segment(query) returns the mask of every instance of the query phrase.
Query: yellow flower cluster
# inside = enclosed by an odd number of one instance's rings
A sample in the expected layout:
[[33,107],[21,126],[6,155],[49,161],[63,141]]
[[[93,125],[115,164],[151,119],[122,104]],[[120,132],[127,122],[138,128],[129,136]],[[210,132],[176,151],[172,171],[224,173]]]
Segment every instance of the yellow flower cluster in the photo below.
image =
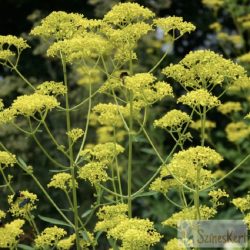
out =
[[[0,60],[1,60],[5,61],[10,59],[18,53],[20,54],[22,50],[23,50],[29,47],[29,46],[23,38],[19,38],[15,36],[11,35],[4,36],[0,35]],[[9,49],[13,47],[17,50],[15,51],[11,50],[12,49]],[[7,45],[7,47],[5,50],[5,45]]]
[[189,22],[183,21],[183,19],[182,17],[170,16],[170,17],[154,19],[154,24],[158,27],[160,28],[166,33],[173,30],[173,31],[178,30],[180,34],[180,36],[184,35],[185,33],[189,33],[195,30],[196,27],[191,23]]
[[0,220],[4,218],[5,218],[6,214],[4,211],[0,210]]
[[63,95],[67,93],[67,87],[63,85],[63,83],[62,82],[46,81],[36,87],[36,93],[43,95],[55,95],[55,96],[59,95]]
[[244,215],[244,219],[243,219],[245,224],[249,227],[247,228],[250,229],[250,213],[248,213],[245,217]]
[[243,118],[247,119],[250,119],[250,113],[249,113]]
[[177,129],[182,127],[183,125],[191,120],[190,116],[186,113],[179,110],[174,109],[166,113],[163,117],[159,119],[154,121],[154,127],[158,127],[166,129],[169,129],[170,131],[177,130]]
[[15,155],[5,151],[0,151],[0,166],[3,165],[7,166],[11,165],[9,166],[14,166],[14,165],[17,161],[16,162],[16,157]]
[[103,20],[108,23],[119,26],[125,26],[134,22],[139,22],[145,20],[146,20],[155,16],[155,14],[147,8],[143,7],[136,3],[120,3],[116,5],[104,16]]
[[202,0],[202,3],[209,8],[216,10],[217,10],[224,5],[224,0]]
[[242,55],[237,58],[240,62],[245,63],[249,63],[250,61],[250,52],[249,52],[247,53],[246,53]]
[[[179,212],[175,213],[170,217],[166,220],[162,222],[163,225],[173,227],[177,227],[178,222],[184,220],[195,220],[196,218],[196,209],[193,205],[193,207],[187,207],[182,210]],[[207,206],[203,205],[199,207],[201,208],[200,209],[201,219],[203,220],[207,220],[215,216],[217,212],[214,208],[211,208]]]
[[217,106],[220,105],[220,102],[216,96],[214,96],[211,94],[205,89],[199,89],[197,90],[193,90],[184,95],[182,95],[179,99],[178,97],[177,103],[181,102],[182,103],[199,110],[200,107],[205,107],[209,108],[209,109]]
[[225,43],[230,43],[235,47],[238,49],[243,47],[244,42],[243,38],[239,35],[230,35],[224,32],[219,32],[217,35],[217,39],[222,42]]
[[244,212],[248,210],[250,210],[250,196],[249,194],[244,197],[241,197],[233,199],[232,202],[234,205],[235,206],[242,212]]
[[74,245],[76,237],[76,236],[77,235],[73,234],[68,237],[68,238],[60,240],[57,244],[57,249],[60,250],[67,250],[72,249],[70,248]]
[[47,55],[53,57],[58,57],[60,58],[62,52],[67,62],[71,63],[75,61],[84,59],[89,58],[95,58],[102,55],[108,51],[109,51],[110,47],[108,41],[106,40],[101,36],[97,34],[91,33],[87,33],[83,36],[75,36],[71,39],[56,42],[50,46],[47,52]]
[[151,246],[155,245],[158,241],[159,242],[162,237],[154,228],[153,223],[147,219],[130,218],[126,218],[113,228],[109,230],[108,234],[113,238],[117,240],[121,240],[122,242],[122,249],[125,250],[142,250],[147,249]]
[[250,134],[250,128],[247,124],[242,121],[238,122],[232,122],[227,125],[225,130],[228,140],[235,143],[249,136]]
[[229,114],[233,112],[238,112],[242,110],[241,103],[239,102],[234,102],[228,101],[230,102],[227,102],[223,104],[222,104],[217,108],[221,113],[227,115],[225,114]]
[[52,226],[54,227],[49,227],[43,230],[42,233],[35,238],[35,245],[36,249],[47,249],[51,248],[52,249],[55,245],[62,237],[66,235],[66,231],[63,229],[56,226]]
[[21,234],[22,235],[24,233],[22,229],[21,229],[25,222],[25,221],[21,219],[17,219],[7,224],[6,223],[4,227],[0,227],[0,248],[7,249],[17,249],[17,245]]
[[97,214],[99,220],[96,225],[95,227],[95,231],[102,231],[107,232],[113,228],[122,221],[126,219],[127,218],[128,206],[127,204],[121,204],[123,203],[119,204],[106,206],[102,206],[104,207],[100,208]]
[[207,194],[212,198],[211,201],[214,207],[217,207],[224,204],[223,202],[219,201],[222,197],[229,197],[229,195],[225,192],[227,191],[219,189],[217,190],[212,190]]
[[[97,127],[96,133],[98,140],[99,143],[104,143],[114,141],[114,128],[111,126],[102,126],[98,128]],[[124,130],[120,129],[115,129],[115,140],[118,142],[122,142],[127,134],[128,133]]]
[[173,97],[173,90],[171,86],[167,83],[165,82],[159,81],[155,83],[154,82],[156,78],[151,74],[149,73],[138,73],[133,76],[129,76],[125,77],[125,87],[133,92],[134,101],[138,103],[140,107],[142,107],[150,105],[157,101],[162,99],[167,96],[169,96]]
[[103,231],[107,232],[109,237],[122,241],[122,245],[121,249],[128,250],[141,250],[153,245],[160,241],[161,235],[155,231],[152,221],[151,223],[148,219],[139,219],[135,218],[131,219],[127,217],[128,206],[125,204],[116,204],[118,205],[105,206],[100,209],[97,214],[99,220],[96,225],[95,231]]
[[68,13],[61,11],[55,12],[55,11],[42,20],[41,24],[35,27],[30,33],[30,34],[35,36],[39,36],[47,40],[47,39],[51,39],[60,40],[72,38],[76,33],[80,33],[85,32],[86,27],[86,21],[83,17],[83,15],[72,13]]
[[52,96],[35,93],[34,94],[28,95],[24,95],[17,97],[17,98],[13,103],[11,107],[14,110],[16,110],[16,113],[20,115],[27,116],[33,116],[36,112],[40,112],[45,109],[50,110],[54,108],[59,106],[60,104],[56,99],[56,98]]
[[235,92],[240,92],[241,90],[245,91],[249,91],[250,89],[250,78],[248,77],[243,77],[239,79],[233,82],[234,83],[230,86],[229,87],[229,91],[234,93]]
[[174,238],[174,239],[169,240],[165,246],[164,245],[164,250],[185,250],[187,249],[184,243],[179,239]]
[[[197,121],[192,121],[190,125],[190,127],[196,130],[200,130],[202,125],[202,121],[200,120],[195,120]],[[216,127],[216,123],[212,121],[208,120],[206,120],[205,123],[205,129],[208,130],[209,130]]]
[[127,111],[125,107],[120,105],[119,106],[115,104],[109,103],[108,104],[104,103],[100,103],[96,105],[92,110],[97,117],[98,122],[102,125],[113,126],[120,127],[123,125],[120,113],[124,116],[126,116],[127,115]]
[[0,111],[0,125],[10,122],[15,118],[16,114],[16,110],[10,108],[6,108],[8,109],[4,109],[3,111]]
[[238,23],[239,22],[243,29],[249,30],[250,28],[250,14],[249,14],[242,16],[238,18],[237,19]]
[[101,162],[91,162],[84,165],[84,166],[79,168],[78,173],[78,177],[82,179],[90,181],[91,184],[94,185],[101,183],[99,182],[104,182],[108,180],[109,177],[108,176],[107,171],[106,173],[107,166],[105,163]]
[[3,101],[4,100],[0,99],[0,111],[3,110],[4,106]]
[[9,212],[14,216],[19,217],[28,218],[32,210],[36,209],[37,206],[35,204],[36,201],[38,201],[37,195],[29,192],[27,191],[19,191],[18,197],[15,200],[13,195],[8,196],[8,202],[10,206]]
[[245,69],[241,66],[236,64],[232,61],[224,58],[214,52],[207,50],[196,50],[198,51],[191,52],[182,59],[179,63],[175,65],[171,65],[165,68],[162,72],[168,77],[172,78],[181,84],[186,87],[190,87],[195,89],[199,88],[203,88],[207,89],[212,88],[216,85],[221,85],[225,83],[230,86],[236,80],[242,77],[245,77]]
[[209,28],[215,30],[213,31],[220,32],[222,30],[222,26],[219,22],[215,22],[211,24],[210,23]]
[[[47,186],[50,187],[58,188],[62,190],[67,191],[71,189],[72,187],[72,179],[70,174],[66,173],[60,173],[53,175],[53,176],[50,182]],[[75,183],[77,187],[77,183],[75,179]]]
[[72,129],[68,132],[66,133],[70,139],[74,142],[75,142],[84,135],[84,131],[80,128],[75,128],[73,129]]

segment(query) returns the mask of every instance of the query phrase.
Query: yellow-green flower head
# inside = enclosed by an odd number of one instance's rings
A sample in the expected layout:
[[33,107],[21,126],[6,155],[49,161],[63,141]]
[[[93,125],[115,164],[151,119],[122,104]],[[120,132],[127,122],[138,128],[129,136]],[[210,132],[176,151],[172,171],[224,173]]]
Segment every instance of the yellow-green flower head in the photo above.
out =
[[[47,186],[50,187],[58,188],[62,190],[67,191],[71,189],[72,187],[72,178],[70,174],[66,173],[60,173],[53,175],[53,176],[50,182]],[[77,182],[75,181],[76,186],[77,186]]]
[[94,161],[107,162],[107,163],[112,161],[116,156],[124,152],[124,148],[120,145],[116,143],[110,142],[106,142],[108,143],[98,144],[93,147],[93,148],[85,150],[80,151],[80,155],[89,159],[91,157],[92,160]]
[[17,112],[16,111],[16,110],[10,108],[6,108],[8,109],[4,109],[3,111],[0,111],[0,125],[3,124],[10,122],[15,118]]
[[83,18],[83,15],[74,13],[68,13],[61,11],[57,11],[59,12],[54,11],[41,21],[41,24],[37,26],[31,30],[30,34],[35,36],[39,36],[45,39],[50,39],[52,38],[56,40],[60,40],[72,38],[75,34],[80,34],[85,32],[86,26],[86,19]]
[[[97,127],[96,133],[98,141],[98,143],[103,143],[110,142],[114,141],[114,128],[111,126],[102,126],[98,128]],[[117,142],[121,142],[124,141],[125,138],[127,134],[128,133],[124,130],[120,129],[117,131],[115,131],[115,138]]]
[[135,92],[137,92],[143,88],[147,87],[148,86],[154,82],[156,78],[150,73],[138,73],[133,76],[129,76],[125,77],[125,84],[126,88]]
[[44,230],[42,233],[35,238],[35,248],[38,249],[52,249],[55,245],[62,237],[66,235],[66,231],[63,229],[56,226],[52,226],[54,227],[49,227],[45,229]]
[[220,105],[220,103],[219,99],[215,96],[214,96],[205,89],[199,89],[188,92],[187,94],[183,95],[179,98],[178,97],[177,103],[182,103],[194,108],[206,107],[209,109],[210,109],[219,105]]
[[23,229],[21,229],[25,222],[25,221],[21,219],[17,219],[7,224],[6,223],[4,227],[0,227],[0,248],[7,249],[17,249],[17,245],[20,237],[24,232]]
[[238,18],[237,19],[237,20],[240,24],[242,28],[247,30],[250,29],[250,14],[249,14],[242,16]]
[[70,250],[72,246],[73,246],[75,242],[76,236],[77,235],[73,234],[68,237],[68,238],[60,240],[57,244],[57,249],[60,250]]
[[30,212],[38,207],[35,204],[36,201],[38,201],[37,195],[29,192],[27,191],[20,191],[18,196],[17,199],[14,199],[14,195],[9,195],[8,198],[8,202],[10,206],[9,212],[14,216],[17,217],[27,218],[30,216]]
[[243,118],[246,119],[250,119],[250,112]]
[[[162,222],[163,225],[173,227],[177,227],[178,222],[184,220],[195,220],[196,218],[196,209],[193,205],[193,207],[187,207],[182,210],[179,212],[175,213],[166,220]],[[215,216],[217,212],[215,209],[204,205],[203,204],[200,208],[201,220],[207,220]]]
[[103,231],[107,232],[111,229],[113,228],[119,223],[129,217],[127,215],[128,209],[128,205],[126,204],[121,203],[121,204],[112,205],[104,206],[101,208],[99,210],[97,214],[99,220],[96,225],[95,230],[96,231]]
[[234,83],[230,86],[229,86],[228,90],[233,93],[236,92],[245,91],[249,91],[250,89],[250,78],[248,77],[243,77],[233,82]]
[[248,210],[250,210],[250,196],[249,194],[244,197],[241,197],[233,199],[232,202],[234,205],[235,206],[242,212],[244,212]]
[[225,114],[229,114],[233,112],[238,112],[242,110],[241,103],[239,102],[233,102],[229,101],[231,102],[227,102],[223,104],[222,104],[217,108],[221,113],[227,115]]
[[53,57],[59,57],[60,59],[61,53],[64,55],[67,62],[72,63],[76,61],[83,60],[83,59],[96,58],[104,54],[108,51],[110,50],[110,46],[107,40],[103,37],[97,34],[91,33],[86,33],[86,35],[82,36],[75,36],[71,39],[56,42],[50,46],[47,52],[47,55]]
[[214,207],[216,207],[220,205],[223,205],[224,203],[220,201],[219,200],[224,197],[229,197],[228,193],[224,190],[220,189],[216,190],[212,190],[207,194],[212,198],[211,201],[212,202]]
[[[200,130],[202,126],[202,120],[195,120],[197,121],[192,121],[190,125],[190,127],[196,130]],[[209,130],[216,127],[216,123],[212,121],[208,120],[206,120],[205,123],[205,129]]]
[[245,224],[249,227],[247,228],[250,229],[250,213],[248,213],[245,217],[244,215],[244,219],[243,219]]
[[31,116],[35,114],[36,112],[40,112],[45,109],[50,110],[54,108],[59,106],[60,104],[55,97],[47,95],[37,94],[39,93],[33,93],[35,94],[18,96],[16,100],[15,99],[12,105],[12,109],[16,110],[19,115],[27,116]]
[[191,23],[189,22],[183,21],[183,19],[182,17],[171,16],[164,18],[160,18],[154,19],[154,24],[158,27],[162,29],[165,33],[167,33],[174,30],[178,30],[180,32],[180,36],[184,35],[185,33],[189,33],[195,30],[196,27]]
[[6,61],[11,59],[11,58],[15,56],[15,53],[10,50],[0,50],[0,60]]
[[55,95],[55,96],[59,95],[63,95],[67,93],[67,87],[63,85],[63,83],[62,82],[46,81],[36,87],[36,93],[44,95]]
[[247,53],[246,53],[237,58],[238,60],[239,61],[243,63],[249,63],[250,61],[250,52],[249,52]]
[[4,211],[0,210],[0,220],[4,218],[5,218],[6,214]]
[[81,86],[92,84],[96,84],[102,82],[102,76],[101,71],[96,68],[95,68],[88,66],[81,66],[76,69],[78,80],[77,79],[77,84]]
[[210,23],[209,28],[214,30],[216,32],[220,32],[222,30],[222,26],[219,22],[215,22],[211,24]]
[[75,142],[84,135],[84,131],[80,128],[75,128],[73,129],[72,129],[68,132],[66,133],[70,139],[74,142]]
[[154,127],[158,127],[166,129],[175,130],[179,128],[191,120],[190,116],[186,113],[179,110],[174,109],[166,113],[163,117],[159,119],[154,121]]
[[211,88],[216,85],[221,85],[224,83],[230,86],[234,81],[242,77],[246,77],[246,72],[244,68],[230,60],[224,58],[220,55],[212,51],[206,50],[198,50],[196,51],[192,51],[183,59],[176,65],[171,65],[165,68],[162,72],[168,77],[172,78],[181,84],[186,87],[190,87],[195,89],[200,88]]
[[244,39],[239,35],[230,35],[224,32],[219,32],[217,35],[217,39],[222,42],[227,43],[231,43],[234,47],[238,48],[238,49],[243,47],[244,41]]
[[17,161],[16,162],[16,157],[15,155],[5,151],[0,151],[0,166],[3,165],[10,166],[14,166],[14,165]]
[[121,240],[122,242],[122,249],[131,250],[142,250],[154,245],[158,242],[159,242],[162,237],[154,228],[153,223],[147,219],[128,218],[123,220],[108,232],[108,235],[117,240]]
[[122,115],[126,115],[126,108],[123,106],[110,103],[106,104],[107,103],[100,103],[93,107],[92,111],[97,115],[97,119],[100,124],[103,125],[120,127],[123,125],[121,117],[119,113],[119,111]]
[[201,168],[206,167],[213,165],[218,165],[223,159],[221,155],[214,150],[208,147],[201,146],[197,146],[195,147],[191,147],[186,150],[179,151],[178,153],[175,153],[170,163],[171,164],[178,166],[179,165],[180,167],[185,165],[187,169],[189,165],[193,165],[197,168]]
[[19,50],[22,50],[28,48],[29,46],[23,38],[19,38],[15,36],[11,35],[3,36],[0,35],[0,46],[2,49],[3,45],[8,45],[9,47],[13,46]]
[[235,143],[249,136],[250,132],[250,127],[245,123],[241,121],[239,122],[234,122],[230,123],[227,125],[225,130],[228,140]]
[[225,1],[226,0],[202,0],[202,3],[209,8],[216,10],[217,10],[223,6]]
[[88,163],[82,167],[79,168],[78,173],[78,177],[81,179],[88,180],[91,184],[92,185],[96,185],[100,183],[101,182],[106,182],[109,178],[107,173],[106,170],[107,167],[105,163],[101,162],[92,162]]
[[104,16],[103,20],[108,23],[110,23],[114,25],[124,26],[131,23],[135,22],[139,22],[154,17],[155,15],[152,11],[136,3],[120,3],[116,5]]
[[185,250],[187,249],[185,245],[180,239],[175,238],[170,240],[169,240],[165,246],[164,245],[164,250]]

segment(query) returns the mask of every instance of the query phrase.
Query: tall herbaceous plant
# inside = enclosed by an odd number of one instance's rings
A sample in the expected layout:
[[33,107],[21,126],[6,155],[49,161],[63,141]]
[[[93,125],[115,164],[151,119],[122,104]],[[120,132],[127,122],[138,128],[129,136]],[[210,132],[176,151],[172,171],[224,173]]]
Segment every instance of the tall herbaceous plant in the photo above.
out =
[[[44,185],[36,174],[38,166],[32,167],[2,142],[0,152],[1,190],[5,191],[8,208],[0,211],[0,248],[16,249],[101,249],[103,240],[110,245],[110,249],[139,250],[150,249],[162,245],[166,249],[186,249],[185,244],[176,238],[170,239],[159,226],[157,231],[152,219],[133,216],[133,205],[139,197],[154,196],[158,193],[166,198],[169,208],[176,207],[173,214],[162,221],[162,228],[176,227],[179,220],[210,220],[217,214],[217,208],[224,204],[220,199],[229,196],[225,190],[218,187],[226,177],[245,164],[249,158],[249,153],[243,157],[236,166],[225,174],[219,167],[224,158],[211,144],[210,131],[217,125],[206,118],[212,110],[217,109],[223,112],[240,107],[233,103],[222,104],[222,96],[230,90],[240,88],[250,82],[244,68],[236,63],[210,50],[202,50],[192,51],[177,63],[160,68],[168,53],[167,49],[153,67],[139,71],[141,59],[138,55],[138,44],[148,36],[154,35],[160,28],[164,33],[164,43],[173,44],[184,35],[195,30],[195,26],[181,17],[171,16],[158,19],[152,11],[136,3],[125,3],[116,5],[101,19],[87,19],[83,15],[74,13],[53,12],[43,19],[40,24],[31,30],[30,35],[39,38],[47,47],[47,58],[60,62],[63,77],[58,82],[50,80],[40,83],[32,83],[20,72],[19,63],[22,51],[32,49],[25,39],[9,35],[0,37],[0,64],[14,74],[18,75],[30,88],[29,94],[20,95],[8,106],[4,105],[5,99],[0,100],[0,125],[13,126],[32,139],[43,154],[49,159],[51,169],[43,169],[52,176],[50,182]],[[53,218],[38,216],[40,197],[23,186],[17,191],[11,174],[19,167],[40,190],[46,201],[58,214],[57,218]],[[241,120],[227,128],[229,140],[234,141],[240,138],[249,138],[250,128],[246,121],[250,116],[245,113]],[[138,187],[137,179],[141,177],[137,167],[138,158],[141,162],[147,153],[153,154],[158,165],[151,169],[151,176],[144,178],[144,183]],[[71,86],[68,74],[72,69],[81,76],[78,90],[88,92],[88,97],[77,104],[70,98]],[[85,213],[79,212],[82,208],[79,199],[82,190],[89,185],[93,186],[95,201],[90,207],[84,207]],[[245,198],[235,198],[232,203],[243,212],[245,222],[250,226],[250,198],[247,194]],[[148,130],[161,133],[163,129],[172,141],[172,150],[159,150],[163,145],[158,145]],[[64,140],[59,141],[57,135],[51,129],[47,121],[49,116],[55,124],[59,115],[65,121]],[[84,116],[78,109],[87,104],[87,114],[82,127],[76,127],[72,121],[72,115]],[[149,119],[157,104],[167,100],[173,104],[166,107],[166,113],[158,113],[153,121]],[[41,142],[43,135],[50,139],[54,149],[58,151],[55,157]],[[64,207],[56,203],[52,194],[55,189],[60,190],[65,200]],[[146,150],[138,155],[139,138],[149,146],[150,152]],[[192,133],[195,129],[199,135],[192,143]],[[182,90],[176,94],[170,82]],[[173,191],[178,195],[177,201],[168,194]],[[204,203],[202,199],[207,194],[211,203]],[[47,227],[39,227],[41,220],[46,222]],[[89,226],[91,219],[95,224],[94,228]],[[96,137],[89,135],[95,130]],[[26,234],[30,235],[30,239],[24,239]]]

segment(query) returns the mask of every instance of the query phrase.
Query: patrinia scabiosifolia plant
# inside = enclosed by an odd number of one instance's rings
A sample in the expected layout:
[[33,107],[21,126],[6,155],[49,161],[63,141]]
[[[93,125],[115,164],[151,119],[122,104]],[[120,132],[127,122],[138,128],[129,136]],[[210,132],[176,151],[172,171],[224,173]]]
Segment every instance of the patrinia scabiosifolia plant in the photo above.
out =
[[[36,166],[32,168],[1,142],[0,161],[0,169],[3,182],[1,188],[7,189],[9,193],[7,200],[10,208],[6,211],[0,210],[0,218],[3,225],[0,229],[0,248],[14,249],[27,247],[22,241],[22,235],[32,228],[32,238],[29,245],[35,249],[102,249],[98,240],[101,234],[105,235],[112,249],[136,250],[149,249],[161,241],[165,243],[164,249],[186,249],[178,239],[172,239],[166,243],[165,235],[157,232],[152,221],[147,218],[140,218],[133,216],[133,203],[138,197],[159,192],[165,196],[170,206],[178,206],[178,211],[161,223],[165,226],[176,227],[178,220],[187,219],[210,219],[216,215],[218,206],[222,205],[221,197],[229,197],[225,190],[216,188],[221,181],[248,161],[249,154],[228,173],[218,174],[218,167],[224,158],[213,148],[206,146],[209,141],[209,132],[216,124],[206,118],[211,109],[218,108],[222,113],[239,107],[235,104],[222,104],[219,98],[231,88],[239,89],[250,81],[243,67],[209,50],[201,50],[190,52],[178,63],[161,69],[161,80],[154,73],[167,55],[167,49],[153,68],[139,72],[140,59],[137,55],[138,42],[160,29],[164,32],[164,43],[172,44],[186,34],[195,30],[195,26],[179,17],[157,18],[152,11],[135,3],[116,4],[101,20],[88,19],[79,14],[60,12],[53,12],[31,31],[30,35],[40,38],[47,46],[47,56],[61,62],[63,77],[60,82],[48,81],[38,84],[31,83],[19,70],[19,61],[22,51],[30,47],[24,39],[9,35],[0,37],[0,63],[18,75],[30,88],[30,94],[18,96],[9,107],[4,107],[4,100],[0,102],[0,125],[10,124],[32,138],[57,171],[52,177],[47,187],[43,186],[36,175]],[[137,177],[134,173],[136,163],[133,159],[138,135],[142,136],[152,148],[160,163],[151,176],[139,189],[135,190],[133,184]],[[9,169],[20,167],[38,186],[50,205],[56,209],[60,218],[56,220],[35,216],[34,210],[39,208],[39,197],[23,188],[15,191]],[[88,181],[94,187],[96,201],[87,217],[79,215],[78,188],[88,185]],[[69,99],[70,87],[68,72],[72,67],[80,77],[79,83],[89,92],[88,97],[81,102],[72,106]],[[148,132],[148,128],[153,126],[155,130],[165,130],[173,139],[174,143],[171,152],[160,153]],[[65,117],[65,136],[67,143],[61,144],[46,121],[52,110]],[[148,116],[153,105],[165,99],[171,99],[185,109],[169,108],[165,114],[157,114],[158,119],[149,125]],[[249,137],[250,128],[245,122],[249,115],[226,130],[231,141]],[[85,103],[89,103],[84,127],[75,127],[70,116]],[[63,208],[59,207],[51,196],[52,189],[60,189],[69,205]],[[46,133],[58,151],[58,157],[52,156],[50,151],[43,146],[39,139]],[[242,198],[234,199],[233,203],[243,211],[249,210],[249,196]],[[200,143],[188,147],[186,142],[193,139],[189,127],[200,131]],[[89,141],[89,126],[96,127],[97,141]],[[175,190],[180,196],[180,203],[173,201],[168,195],[169,190]],[[201,204],[200,193],[207,193],[210,198],[210,205]],[[174,93],[173,87],[167,81],[178,83],[182,88],[182,94]],[[51,223],[45,228],[39,228],[36,223],[41,219]],[[88,221],[95,217],[97,221],[94,228],[88,228]],[[104,103],[97,100],[103,95],[109,96]],[[21,126],[17,121],[26,120],[25,126]],[[245,221],[249,224],[249,214],[245,214]]]

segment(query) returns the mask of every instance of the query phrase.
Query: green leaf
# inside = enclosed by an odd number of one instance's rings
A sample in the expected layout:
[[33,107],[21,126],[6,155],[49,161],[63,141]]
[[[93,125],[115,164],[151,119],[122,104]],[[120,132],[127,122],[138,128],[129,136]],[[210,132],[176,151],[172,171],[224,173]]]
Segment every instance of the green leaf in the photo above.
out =
[[65,226],[72,227],[72,226],[65,222],[57,219],[52,218],[39,215],[38,216],[39,218],[44,221],[55,225],[61,225]]
[[22,244],[18,244],[18,249],[31,250],[35,249],[34,248],[27,245]]
[[84,218],[88,216],[92,211],[92,209],[90,209],[88,210],[81,215],[81,218]]
[[140,194],[136,195],[136,197],[140,197],[151,196],[156,194],[159,193],[154,191],[150,191],[148,192],[144,192]]

